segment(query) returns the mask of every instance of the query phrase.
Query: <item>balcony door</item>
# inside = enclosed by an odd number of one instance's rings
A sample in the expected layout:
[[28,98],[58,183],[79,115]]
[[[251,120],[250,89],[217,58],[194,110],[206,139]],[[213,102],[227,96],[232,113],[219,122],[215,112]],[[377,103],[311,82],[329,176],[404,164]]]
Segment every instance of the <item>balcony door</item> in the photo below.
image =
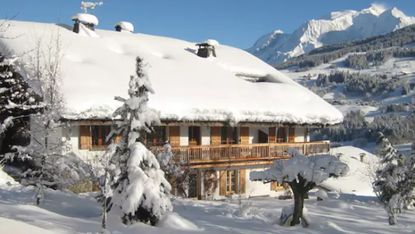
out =
[[201,130],[199,126],[190,126],[188,130],[189,142],[189,146],[192,146],[201,145]]
[[245,177],[246,171],[244,170],[223,170],[225,171],[220,171],[220,195],[223,196],[229,196],[240,193],[243,194],[245,193]]
[[258,143],[268,143],[268,134],[262,131],[263,130],[258,130]]
[[238,139],[237,128],[235,127],[222,127],[221,130],[221,144],[238,144]]
[[286,129],[285,127],[279,127],[277,131],[277,143],[280,143],[287,142],[287,138]]

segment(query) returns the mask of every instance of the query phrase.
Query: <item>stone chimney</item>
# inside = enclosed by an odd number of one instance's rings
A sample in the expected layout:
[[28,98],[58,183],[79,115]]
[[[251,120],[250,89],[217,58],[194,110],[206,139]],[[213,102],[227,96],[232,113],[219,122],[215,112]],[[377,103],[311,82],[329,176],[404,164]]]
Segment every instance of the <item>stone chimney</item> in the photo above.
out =
[[210,39],[206,41],[195,45],[199,47],[197,53],[197,55],[200,57],[207,58],[211,56],[216,57],[215,45],[216,46],[220,44],[215,40],[211,39]]
[[74,22],[73,32],[78,33],[79,33],[82,26],[83,26],[89,29],[90,30],[95,31],[95,26],[97,26],[99,22],[96,16],[90,14],[84,13],[79,13],[72,17],[72,19]]
[[130,33],[134,32],[134,25],[132,23],[124,21],[122,21],[118,22],[115,26],[115,30],[119,32],[130,32]]

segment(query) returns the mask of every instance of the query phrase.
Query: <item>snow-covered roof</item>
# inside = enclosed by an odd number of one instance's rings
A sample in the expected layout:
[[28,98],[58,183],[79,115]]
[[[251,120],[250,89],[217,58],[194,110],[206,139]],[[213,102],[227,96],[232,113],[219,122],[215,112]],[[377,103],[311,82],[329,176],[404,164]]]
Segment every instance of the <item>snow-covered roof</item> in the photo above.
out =
[[[76,119],[97,118],[109,118],[113,110],[122,103],[114,100],[114,96],[127,97],[128,81],[135,72],[135,57],[141,56],[147,64],[146,68],[155,92],[150,98],[149,105],[160,111],[161,118],[180,121],[214,121],[287,123],[304,124],[337,124],[344,118],[338,110],[310,91],[293,81],[285,75],[245,51],[225,45],[216,45],[217,57],[203,58],[196,55],[197,49],[195,43],[171,38],[141,34],[128,34],[96,29],[99,38],[83,36],[72,32],[65,27],[52,24],[11,21],[7,31],[0,34],[0,47],[3,52],[9,51],[22,56],[22,61],[28,61],[27,57],[32,53],[39,38],[43,38],[45,46],[50,45],[49,39],[58,32],[63,54],[61,65],[62,69],[62,91],[66,105],[66,118]],[[258,77],[262,82],[253,82],[251,77]]]
[[96,26],[99,24],[98,18],[95,16],[90,14],[84,13],[79,13],[72,17],[72,20],[78,20],[83,23],[92,24]]

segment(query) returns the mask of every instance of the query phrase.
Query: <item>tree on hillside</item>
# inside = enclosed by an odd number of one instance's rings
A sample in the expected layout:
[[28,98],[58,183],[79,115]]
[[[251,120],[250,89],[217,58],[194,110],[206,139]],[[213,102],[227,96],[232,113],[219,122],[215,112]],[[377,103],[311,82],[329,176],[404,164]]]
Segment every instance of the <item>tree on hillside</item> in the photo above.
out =
[[111,211],[115,214],[121,213],[121,219],[124,224],[132,224],[138,221],[155,225],[162,217],[166,212],[172,210],[170,199],[170,193],[171,187],[166,179],[154,154],[145,147],[141,141],[144,132],[151,132],[151,124],[160,122],[158,112],[146,106],[149,98],[148,94],[154,92],[152,88],[148,77],[143,68],[143,60],[138,56],[136,68],[136,76],[131,76],[128,89],[129,99],[118,97],[115,98],[124,104],[114,112],[114,117],[120,117],[121,121],[117,125],[116,129],[110,134],[110,138],[121,133],[122,137],[121,143],[116,144],[115,150],[113,145],[108,149],[112,151],[111,164],[109,172],[111,176],[112,197],[110,205]]
[[286,183],[290,186],[294,196],[294,203],[293,216],[290,225],[294,226],[301,223],[305,227],[309,225],[303,216],[304,199],[309,191],[330,177],[344,176],[349,170],[347,165],[333,156],[327,155],[305,156],[296,151],[292,151],[292,157],[288,160],[276,160],[270,168],[264,171],[252,172],[250,174],[250,180],[257,181],[262,181],[266,183],[275,181],[281,184]]
[[407,158],[398,152],[389,141],[382,133],[379,133],[379,149],[380,165],[376,173],[375,181],[373,183],[374,190],[379,200],[383,203],[388,214],[389,219],[388,220],[390,225],[395,225],[397,221],[396,215],[402,211],[402,209],[414,199],[413,195],[415,183],[414,168],[415,161],[411,156]]

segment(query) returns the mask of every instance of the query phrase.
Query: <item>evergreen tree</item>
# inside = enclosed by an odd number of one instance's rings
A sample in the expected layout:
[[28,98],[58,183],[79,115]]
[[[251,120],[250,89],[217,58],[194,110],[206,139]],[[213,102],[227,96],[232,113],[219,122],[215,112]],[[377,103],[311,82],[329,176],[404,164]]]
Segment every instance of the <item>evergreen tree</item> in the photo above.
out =
[[187,162],[175,160],[171,149],[171,145],[167,142],[163,147],[162,151],[158,153],[157,158],[162,169],[166,173],[166,177],[171,184],[176,187],[176,191],[175,195],[183,197],[188,197],[189,181],[190,172],[189,168],[186,163]]
[[120,143],[116,145],[116,149],[110,148],[112,152],[110,171],[111,176],[112,198],[109,206],[115,214],[120,213],[123,224],[132,224],[138,221],[155,225],[166,212],[172,210],[170,199],[170,193],[171,187],[166,179],[154,154],[146,148],[141,141],[142,131],[151,132],[151,125],[154,123],[160,123],[159,116],[155,110],[147,107],[148,98],[148,94],[154,92],[147,75],[143,69],[143,60],[138,56],[136,67],[136,76],[131,76],[128,91],[129,97],[127,100],[116,96],[116,100],[123,102],[123,105],[114,112],[114,116],[121,117],[122,120],[118,123],[116,128],[110,135],[111,138],[118,134],[122,134],[122,139]]
[[396,224],[397,220],[396,215],[400,213],[405,203],[406,197],[404,190],[404,186],[408,183],[406,173],[405,160],[402,155],[398,153],[398,152],[384,135],[380,132],[379,141],[379,148],[380,166],[376,173],[374,184],[373,182],[374,191],[379,199],[384,205],[389,217],[389,224],[392,225]]
[[[28,115],[39,111],[41,106],[39,99],[28,85],[20,74],[16,72],[15,65],[17,58],[7,58],[4,56],[0,56],[0,154],[10,152],[12,144],[16,145],[19,144],[25,144],[25,142],[21,142],[14,140],[14,142],[7,142],[7,139],[11,139],[16,132],[20,133],[28,130]],[[9,129],[13,129],[13,131],[6,131]],[[15,128],[11,128],[14,124]]]

